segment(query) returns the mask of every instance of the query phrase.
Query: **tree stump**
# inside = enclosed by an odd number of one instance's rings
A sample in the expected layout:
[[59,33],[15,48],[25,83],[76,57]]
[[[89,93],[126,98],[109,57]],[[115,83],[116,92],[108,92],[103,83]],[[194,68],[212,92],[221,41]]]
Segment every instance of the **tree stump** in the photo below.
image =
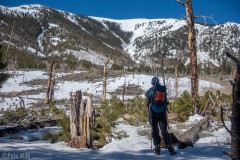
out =
[[76,94],[70,94],[71,96],[70,100],[71,104],[70,109],[70,127],[71,137],[68,141],[69,146],[75,148],[82,148],[87,146],[88,148],[92,147],[93,142],[91,134],[92,124],[92,98],[88,96],[87,100],[87,104],[85,105],[84,101],[82,99],[82,95],[81,91],[77,91]]
[[84,148],[85,146],[85,141],[86,137],[84,136],[77,136],[75,137],[71,137],[71,138],[68,144],[71,148],[75,148],[79,149],[80,148]]

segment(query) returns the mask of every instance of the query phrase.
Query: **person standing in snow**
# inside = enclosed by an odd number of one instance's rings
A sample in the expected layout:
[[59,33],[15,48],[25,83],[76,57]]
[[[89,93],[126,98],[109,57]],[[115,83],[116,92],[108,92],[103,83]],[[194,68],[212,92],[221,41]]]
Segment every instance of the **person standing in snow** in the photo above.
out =
[[145,94],[146,98],[146,104],[148,111],[148,119],[150,124],[152,128],[152,135],[154,147],[154,153],[158,155],[160,154],[160,143],[161,139],[159,133],[159,125],[160,127],[161,133],[164,139],[168,146],[168,150],[171,156],[172,155],[176,154],[176,153],[173,148],[172,141],[167,129],[167,113],[166,115],[167,107],[167,101],[166,86],[160,85],[158,77],[153,77],[151,81],[152,86],[153,85],[150,89],[149,88]]

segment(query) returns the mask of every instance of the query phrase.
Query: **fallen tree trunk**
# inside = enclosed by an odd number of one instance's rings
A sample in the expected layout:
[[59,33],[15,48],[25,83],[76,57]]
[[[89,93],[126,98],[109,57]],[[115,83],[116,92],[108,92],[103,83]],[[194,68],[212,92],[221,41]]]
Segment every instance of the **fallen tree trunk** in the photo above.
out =
[[7,127],[7,128],[0,129],[0,137],[2,137],[6,134],[15,134],[21,131],[31,129],[37,129],[47,127],[52,127],[57,125],[57,121],[59,120],[46,120],[48,121],[36,122],[29,123],[25,125],[19,125],[11,127]]
[[[173,145],[177,145],[179,149],[183,149],[188,147],[189,146],[194,147],[194,143],[199,139],[199,134],[202,130],[204,124],[208,122],[209,118],[210,117],[206,117],[193,126],[193,127],[186,131],[184,133],[177,137],[172,133],[170,133],[170,136],[172,140]],[[163,138],[162,137],[160,147],[163,148],[168,148],[165,144],[165,142]]]
[[185,132],[181,135],[177,137],[178,141],[178,147],[179,149],[183,149],[189,146],[192,146],[192,148],[194,144],[199,138],[199,134],[202,130],[202,127],[207,121],[208,123],[209,117],[207,117],[201,120],[201,121]]

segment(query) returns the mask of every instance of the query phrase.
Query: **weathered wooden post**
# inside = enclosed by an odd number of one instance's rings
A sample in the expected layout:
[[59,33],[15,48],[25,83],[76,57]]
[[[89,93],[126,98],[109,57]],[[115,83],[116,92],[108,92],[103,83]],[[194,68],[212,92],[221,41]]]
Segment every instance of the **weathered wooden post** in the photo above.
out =
[[85,132],[86,121],[83,120],[84,112],[84,103],[82,99],[82,92],[80,91],[76,91],[76,93],[70,93],[70,104],[71,102],[70,109],[70,130],[71,138],[69,142],[69,146],[75,148],[80,148],[85,147],[86,143],[86,135],[85,137],[86,130]]
[[87,117],[86,120],[87,120],[86,123],[87,123],[86,130],[86,135],[87,135],[86,139],[86,143],[88,147],[92,146],[92,141],[90,133],[91,128],[90,124],[92,116],[92,99],[93,98],[89,97],[87,99],[87,103],[86,107],[87,105],[86,112]]
[[92,97],[88,95],[86,106],[83,99],[82,98],[82,92],[80,91],[76,91],[76,93],[70,93],[70,104],[71,102],[70,109],[70,121],[71,137],[69,142],[69,146],[75,148],[92,147],[93,145],[93,137],[91,134],[91,130],[94,126],[93,122],[95,115],[92,115]]
[[76,95],[75,93],[71,93],[72,102],[70,108],[70,120],[71,136],[72,138],[77,136],[78,135],[77,124],[77,116],[76,107],[75,103],[76,105],[75,98],[76,100]]
[[79,112],[79,131],[80,135],[84,136],[83,135],[84,131],[83,131],[84,129],[83,124],[84,126],[84,102],[82,99],[81,102]]
[[79,137],[80,133],[80,128],[79,130],[80,126],[80,114],[81,114],[80,110],[82,98],[82,94],[81,90],[77,91],[76,92],[75,102],[76,110],[76,116],[77,114],[76,118],[77,130],[77,134]]

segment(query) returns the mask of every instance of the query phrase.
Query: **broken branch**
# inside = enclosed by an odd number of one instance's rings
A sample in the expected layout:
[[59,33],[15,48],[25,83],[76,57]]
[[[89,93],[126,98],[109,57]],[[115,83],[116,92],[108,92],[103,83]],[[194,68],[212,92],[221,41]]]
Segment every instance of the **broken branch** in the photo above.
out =
[[183,1],[177,0],[175,1],[177,2],[184,6],[185,8],[185,3],[181,2]]
[[200,15],[198,16],[194,16],[195,19],[199,18],[203,18],[206,26],[206,19],[208,19],[212,20],[216,25],[217,23],[213,18],[212,16],[206,16]]
[[226,52],[225,55],[231,59],[236,63],[240,63],[240,62],[237,58],[233,56],[228,52]]
[[231,132],[227,127],[224,121],[223,116],[223,108],[221,106],[221,120],[225,129],[226,129],[231,136],[232,133]]

